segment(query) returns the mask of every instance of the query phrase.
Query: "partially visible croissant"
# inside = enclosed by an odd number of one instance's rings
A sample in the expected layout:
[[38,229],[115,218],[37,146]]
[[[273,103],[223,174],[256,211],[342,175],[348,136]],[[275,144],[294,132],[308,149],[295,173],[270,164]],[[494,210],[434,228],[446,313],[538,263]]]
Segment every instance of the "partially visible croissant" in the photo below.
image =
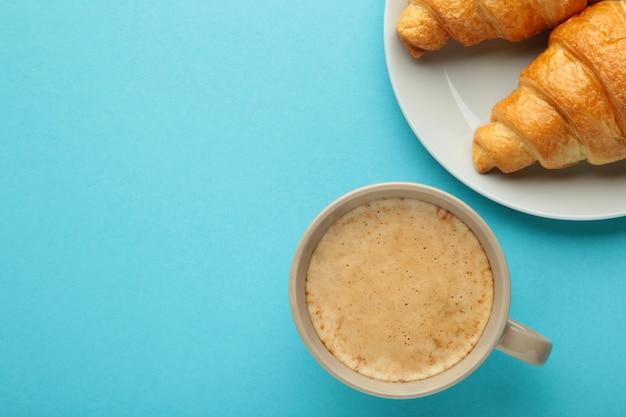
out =
[[586,159],[590,164],[601,165],[626,158],[626,2],[606,0],[589,7],[578,15],[567,20],[552,31],[547,48],[520,74],[518,88],[493,107],[490,124],[478,128],[474,135],[472,153],[474,165],[479,172],[484,173],[495,167],[506,173],[519,170],[537,161],[544,167],[550,169],[564,168]]
[[552,28],[585,8],[588,4],[598,0],[524,0],[409,0],[408,6],[403,11],[396,24],[396,31],[407,50],[415,58],[421,57],[426,50],[431,51],[440,49],[452,38],[465,46],[473,45],[485,40],[500,38],[512,41],[520,41],[538,34],[546,29]]

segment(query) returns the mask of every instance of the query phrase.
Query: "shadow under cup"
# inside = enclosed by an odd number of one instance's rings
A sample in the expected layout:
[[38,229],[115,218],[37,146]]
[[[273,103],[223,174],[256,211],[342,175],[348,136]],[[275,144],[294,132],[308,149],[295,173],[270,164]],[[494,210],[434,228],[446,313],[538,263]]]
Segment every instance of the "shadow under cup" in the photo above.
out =
[[[510,278],[507,263],[499,242],[489,227],[477,213],[462,201],[440,190],[428,186],[411,183],[384,183],[368,186],[348,193],[331,204],[318,215],[305,232],[296,250],[290,274],[289,292],[292,315],[300,336],[315,359],[332,375],[349,386],[371,395],[388,398],[415,398],[433,394],[455,385],[473,372],[502,341],[509,320],[510,296]],[[451,212],[466,224],[474,233],[481,243],[490,263],[494,282],[494,300],[491,315],[484,331],[476,345],[465,358],[444,372],[421,380],[409,382],[390,382],[374,379],[363,375],[346,366],[328,351],[316,333],[308,313],[305,290],[306,278],[309,261],[318,241],[338,218],[361,205],[381,199],[403,197],[429,202]]]

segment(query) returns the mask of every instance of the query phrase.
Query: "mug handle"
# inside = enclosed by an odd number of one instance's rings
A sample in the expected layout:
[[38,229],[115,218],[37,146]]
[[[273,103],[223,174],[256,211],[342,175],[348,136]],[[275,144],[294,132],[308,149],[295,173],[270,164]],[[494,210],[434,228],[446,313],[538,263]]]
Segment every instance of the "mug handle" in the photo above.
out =
[[503,335],[496,346],[496,349],[525,362],[534,365],[543,365],[547,360],[552,349],[552,345],[551,341],[541,334],[511,319],[508,319]]

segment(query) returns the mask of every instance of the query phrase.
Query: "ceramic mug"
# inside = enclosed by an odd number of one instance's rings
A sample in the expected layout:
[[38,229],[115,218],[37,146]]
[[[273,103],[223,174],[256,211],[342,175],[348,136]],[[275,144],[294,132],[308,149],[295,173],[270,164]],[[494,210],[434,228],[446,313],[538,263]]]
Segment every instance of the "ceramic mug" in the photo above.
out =
[[[316,217],[305,232],[296,250],[290,272],[289,293],[291,310],[296,327],[304,343],[312,355],[329,373],[350,387],[371,395],[388,398],[404,399],[422,397],[442,391],[462,381],[480,366],[495,348],[529,364],[544,365],[551,351],[552,345],[547,338],[533,330],[509,318],[511,287],[508,266],[500,244],[491,229],[475,211],[459,199],[441,190],[420,184],[396,182],[371,185],[351,192],[333,202]],[[491,313],[484,330],[473,349],[458,363],[445,371],[421,380],[406,382],[389,382],[366,376],[345,365],[329,352],[318,336],[308,312],[305,288],[308,265],[317,243],[332,224],[343,215],[364,204],[382,199],[400,197],[424,201],[440,207],[452,213],[468,226],[479,240],[487,256],[493,274],[493,304]]]

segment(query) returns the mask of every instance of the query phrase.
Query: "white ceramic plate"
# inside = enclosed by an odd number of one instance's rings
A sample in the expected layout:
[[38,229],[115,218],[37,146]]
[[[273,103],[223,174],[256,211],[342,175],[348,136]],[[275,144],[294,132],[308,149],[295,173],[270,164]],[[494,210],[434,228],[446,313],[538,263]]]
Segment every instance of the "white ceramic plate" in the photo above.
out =
[[395,25],[406,4],[407,0],[387,0],[384,21],[384,42],[388,71],[395,94],[404,115],[415,134],[428,151],[442,166],[463,183],[491,200],[516,210],[542,217],[567,220],[595,220],[626,216],[626,162],[623,161],[599,167],[584,163],[562,170],[546,170],[537,165],[513,174],[503,174],[495,170],[487,174],[480,174],[475,171],[471,157],[471,142],[475,128],[488,122],[492,106],[511,92],[516,86],[519,74],[546,46],[548,38],[545,34],[520,43],[512,43],[498,40],[485,42],[471,47],[461,47],[453,41],[439,51],[426,53],[418,61],[409,55],[395,33]]

